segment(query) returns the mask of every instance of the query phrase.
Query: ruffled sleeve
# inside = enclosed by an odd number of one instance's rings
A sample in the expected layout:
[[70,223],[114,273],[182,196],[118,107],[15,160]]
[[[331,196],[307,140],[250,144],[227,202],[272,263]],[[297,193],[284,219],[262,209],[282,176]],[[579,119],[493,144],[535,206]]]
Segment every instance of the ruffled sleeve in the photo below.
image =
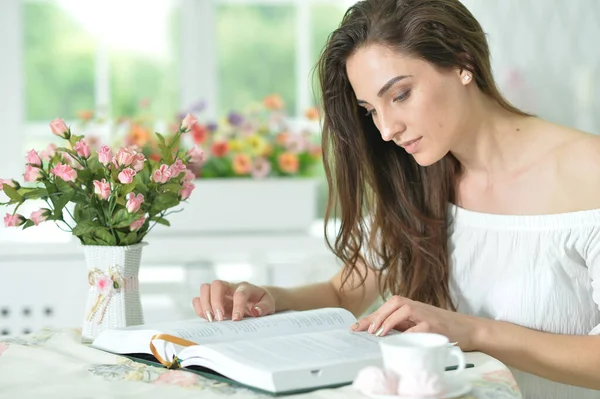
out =
[[[593,229],[588,239],[586,251],[585,255],[585,259],[591,281],[592,295],[593,300],[597,305],[600,310],[600,226],[598,226]],[[590,335],[600,335],[600,325],[598,325],[590,331]]]

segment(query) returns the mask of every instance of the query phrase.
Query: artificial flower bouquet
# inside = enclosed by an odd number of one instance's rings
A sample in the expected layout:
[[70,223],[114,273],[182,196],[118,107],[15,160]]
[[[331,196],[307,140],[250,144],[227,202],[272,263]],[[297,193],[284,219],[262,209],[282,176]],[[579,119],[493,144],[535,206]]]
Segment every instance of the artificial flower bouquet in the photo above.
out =
[[[194,176],[188,166],[202,161],[203,153],[196,146],[185,152],[181,146],[182,135],[190,131],[197,121],[193,115],[187,115],[181,122],[176,133],[168,140],[156,133],[160,157],[150,160],[135,146],[124,146],[113,152],[107,145],[95,150],[91,149],[84,136],[75,135],[62,119],[56,119],[50,123],[51,132],[66,142],[63,147],[52,147],[42,152],[31,150],[27,155],[23,185],[12,179],[0,179],[0,189],[10,200],[0,205],[16,205],[14,211],[4,217],[5,227],[18,226],[24,229],[48,221],[54,221],[61,228],[74,234],[83,245],[114,246],[127,246],[140,243],[156,223],[169,226],[167,218],[174,208],[187,199],[195,188],[193,182]],[[27,201],[40,201],[47,205],[27,217],[18,213],[19,207]]]
[[[279,95],[267,96],[260,104],[255,104],[242,113],[232,112],[220,122],[197,123],[192,128],[187,140],[206,149],[204,160],[191,168],[199,178],[249,177],[254,178],[279,177],[308,177],[317,173],[321,160],[321,148],[319,144],[320,137],[315,131],[305,128],[298,131],[293,130],[283,110],[285,104]],[[316,122],[319,117],[316,107],[306,111],[306,120]]]

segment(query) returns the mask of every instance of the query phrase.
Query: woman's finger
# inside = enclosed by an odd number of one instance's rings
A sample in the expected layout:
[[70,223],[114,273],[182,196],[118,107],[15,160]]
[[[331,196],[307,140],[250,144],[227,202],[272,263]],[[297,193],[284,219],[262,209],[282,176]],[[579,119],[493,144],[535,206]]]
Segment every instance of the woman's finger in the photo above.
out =
[[412,302],[406,298],[399,296],[393,296],[376,311],[370,315],[358,321],[352,328],[353,331],[367,331],[372,334],[376,334],[380,331],[382,322],[385,320],[399,308],[405,304]]
[[250,291],[251,287],[248,283],[240,283],[235,289],[233,295],[233,299],[232,320],[237,321],[242,319],[246,313],[247,304],[250,293],[247,291]]
[[415,326],[415,308],[414,304],[406,303],[390,315],[384,320],[383,319],[375,333],[376,336],[383,336],[393,329],[403,330],[407,330]]
[[217,321],[221,321],[225,319],[225,317],[231,317],[231,315],[226,314],[225,311],[226,310],[225,301],[226,295],[230,294],[231,290],[231,284],[227,282],[219,280],[215,280],[211,285],[210,294],[210,300],[212,311]]
[[201,285],[200,290],[200,302],[201,312],[200,316],[206,318],[210,322],[214,321],[214,316],[212,311],[211,302],[211,285],[207,283]]
[[421,322],[416,324],[412,327],[406,330],[405,333],[418,332],[431,332],[431,327],[429,323],[425,322]]

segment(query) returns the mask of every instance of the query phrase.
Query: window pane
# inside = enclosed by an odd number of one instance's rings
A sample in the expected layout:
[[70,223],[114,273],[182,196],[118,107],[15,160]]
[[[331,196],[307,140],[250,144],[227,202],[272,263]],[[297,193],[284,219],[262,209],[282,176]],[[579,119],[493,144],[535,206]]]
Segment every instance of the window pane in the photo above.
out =
[[295,82],[296,78],[295,41],[295,7],[288,5],[220,5],[217,9],[217,39],[218,95],[218,111],[222,116],[232,110],[240,110],[270,94],[279,94],[285,102],[287,112],[295,113]]
[[91,37],[77,20],[61,7],[51,2],[24,2],[24,44],[26,99],[26,117],[28,121],[50,121],[58,116],[67,119],[75,118],[78,109],[94,107],[94,44]]
[[125,24],[110,46],[110,70],[111,112],[114,117],[129,117],[141,114],[140,103],[144,104],[144,111],[149,113],[158,120],[172,120],[178,111],[179,99],[178,40],[179,10],[174,1],[161,0],[160,2],[146,2],[143,6],[143,17],[139,18],[139,10],[132,8],[124,10],[132,13],[126,17],[131,21],[135,21],[135,27]]

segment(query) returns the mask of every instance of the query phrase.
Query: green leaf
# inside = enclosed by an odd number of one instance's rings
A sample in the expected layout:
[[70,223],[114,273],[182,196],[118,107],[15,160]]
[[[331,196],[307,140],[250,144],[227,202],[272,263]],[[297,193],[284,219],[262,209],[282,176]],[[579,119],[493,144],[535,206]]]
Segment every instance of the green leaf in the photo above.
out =
[[62,211],[65,206],[72,200],[75,195],[74,189],[66,182],[60,178],[56,178],[55,182],[57,190],[57,193],[53,193],[50,198],[54,206],[55,217],[57,220],[62,219]]
[[178,205],[180,203],[178,194],[170,192],[166,192],[158,195],[155,199],[152,205],[150,213],[155,215],[163,211]]
[[48,191],[45,189],[41,188],[37,188],[35,189],[29,190],[23,193],[23,199],[27,200],[32,199],[36,199],[49,196],[48,195]]
[[94,232],[96,230],[101,228],[103,227],[99,224],[95,222],[89,221],[82,221],[76,225],[72,231],[73,235],[80,236],[84,236]]
[[162,191],[165,192],[170,192],[178,194],[182,187],[182,185],[177,183],[169,183],[161,186]]
[[86,206],[79,203],[75,206],[74,211],[74,215],[73,215],[75,220],[78,224],[85,221],[91,221],[95,212],[94,208],[87,206]]
[[122,187],[120,192],[121,196],[125,197],[128,194],[134,191],[134,190],[136,186],[136,182],[134,181],[133,183],[127,184],[123,186]]
[[116,240],[114,236],[112,235],[108,229],[103,227],[104,228],[98,228],[94,230],[93,235],[98,240],[96,241],[105,243],[104,245],[112,246],[116,245]]
[[153,217],[152,216],[151,221],[155,221],[155,222],[166,226],[170,226],[170,222],[167,220],[161,217]]
[[164,136],[163,136],[159,133],[157,132],[155,133],[159,141],[160,145],[164,146],[166,145],[165,141]]
[[11,199],[15,201],[20,201],[24,198],[18,192],[15,188],[7,184],[3,185],[3,189],[6,195]]
[[28,228],[34,226],[34,222],[32,220],[28,220],[23,224],[22,228],[23,230]]
[[138,241],[138,236],[137,232],[130,232],[130,233],[124,236],[124,238],[120,239],[120,245],[133,245],[137,243]]
[[113,215],[112,220],[112,226],[115,228],[122,228],[127,227],[134,221],[138,219],[142,216],[139,212],[135,213],[129,213],[126,208],[121,208]]

